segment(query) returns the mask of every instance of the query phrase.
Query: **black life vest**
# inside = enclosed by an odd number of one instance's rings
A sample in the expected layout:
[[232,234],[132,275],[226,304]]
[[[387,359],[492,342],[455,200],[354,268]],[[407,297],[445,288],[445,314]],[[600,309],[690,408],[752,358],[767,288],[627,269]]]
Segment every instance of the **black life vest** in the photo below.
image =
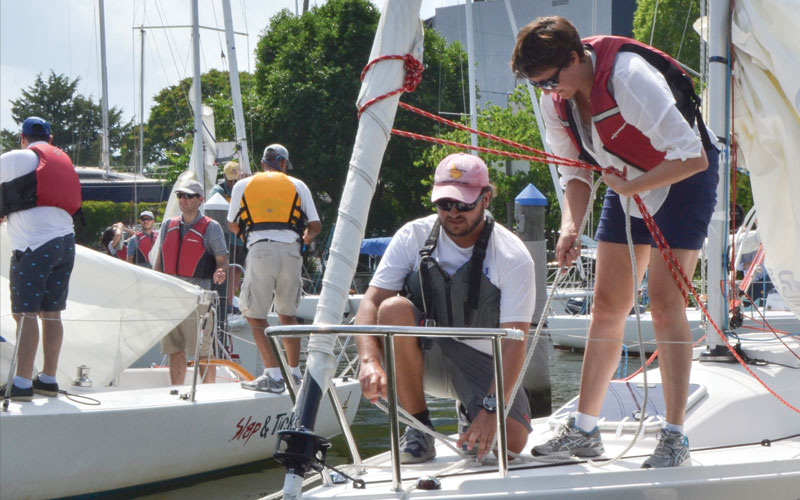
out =
[[308,218],[301,208],[301,201],[297,190],[292,182],[286,174],[276,171],[269,171],[257,174],[250,180],[243,193],[237,218],[239,222],[240,229],[239,233],[246,242],[249,231],[273,229],[290,229],[302,237]]
[[37,144],[28,148],[38,155],[39,163],[36,169],[27,174],[0,184],[0,217],[19,211],[41,206],[49,206],[61,208],[73,216],[81,208],[81,191],[80,180],[68,155],[60,149],[48,144]]
[[[695,93],[693,80],[670,56],[654,48],[632,39],[615,36],[594,36],[582,40],[595,54],[594,79],[590,98],[592,119],[604,149],[639,170],[648,171],[664,161],[665,153],[654,148],[649,138],[638,129],[623,119],[616,101],[609,88],[616,56],[620,51],[637,53],[663,75],[673,94],[678,109],[692,128],[697,120],[704,149],[708,150],[713,147],[702,119],[699,96]],[[565,100],[556,94],[552,94],[555,110],[562,124],[579,152],[581,160],[597,165],[597,161],[585,150],[581,141],[577,123]]]
[[487,215],[484,226],[474,246],[471,258],[451,276],[446,273],[431,256],[436,246],[440,230],[440,223],[437,219],[426,242],[419,252],[421,257],[419,269],[410,273],[406,278],[404,288],[406,295],[424,314],[425,325],[476,328],[497,328],[499,324],[501,291],[486,276],[482,271],[487,247],[494,225],[494,219]]
[[182,223],[181,216],[168,219],[167,228],[161,248],[163,267],[165,273],[178,276],[211,279],[216,267],[216,261],[213,255],[206,251],[204,243],[204,235],[212,219],[206,216],[200,216],[195,222],[192,227],[186,230],[182,238],[180,236]]

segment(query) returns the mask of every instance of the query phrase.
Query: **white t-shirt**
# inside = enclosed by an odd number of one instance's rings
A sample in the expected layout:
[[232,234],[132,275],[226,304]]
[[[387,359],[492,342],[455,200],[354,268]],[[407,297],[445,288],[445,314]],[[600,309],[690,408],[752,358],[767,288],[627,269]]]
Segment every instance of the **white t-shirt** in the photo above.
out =
[[[611,82],[612,93],[624,120],[634,126],[649,138],[654,148],[665,153],[666,160],[695,158],[701,156],[702,145],[697,125],[691,128],[676,107],[674,98],[663,75],[640,56],[629,52],[619,52],[615,60]],[[547,130],[546,140],[554,154],[567,158],[578,159],[579,152],[558,119],[552,98],[543,94],[541,100],[541,106]],[[621,171],[626,167],[625,162],[604,149],[596,128],[593,123],[590,127],[579,127],[582,145],[602,167],[612,166]],[[655,214],[669,193],[669,185],[639,193],[650,213]],[[576,179],[592,185],[592,171],[575,167],[560,166],[561,183],[564,188],[569,181]],[[568,103],[577,123],[582,123],[573,98]],[[644,173],[628,165],[627,174],[630,180]],[[641,217],[638,208],[632,203],[631,215]],[[625,197],[621,197],[622,207],[626,206]],[[595,55],[591,50],[593,64],[595,64]]]
[[[42,206],[14,212],[8,215],[8,233],[13,250],[24,251],[29,248],[34,250],[52,239],[74,233],[72,216],[65,210],[57,207],[48,207]],[[0,156],[0,184],[25,175],[33,171],[38,167],[39,159],[35,152],[26,149],[9,151]],[[28,145],[47,144],[44,140]]]
[[[288,243],[297,241],[298,237],[297,233],[288,229],[270,229],[266,230],[258,230],[250,232],[247,242],[248,248],[258,241],[264,239]],[[309,189],[304,182],[291,176],[287,176],[294,185],[300,198],[301,208],[307,218],[307,222],[319,221],[319,217]],[[241,206],[241,199],[245,189],[254,176],[251,176],[237,181],[232,190],[230,203],[227,218],[228,222],[234,222]]]
[[[492,284],[501,290],[499,323],[515,322],[530,323],[534,312],[535,300],[534,264],[529,252],[521,240],[500,224],[495,224],[487,249],[482,270]],[[396,232],[388,246],[371,281],[370,286],[400,292],[409,273],[418,269],[420,260],[419,251],[424,245],[438,216],[434,214],[405,224]],[[461,248],[449,238],[444,230],[440,230],[438,240],[432,256],[443,270],[452,275],[471,258],[473,247]],[[463,342],[483,352],[491,353],[491,343],[485,340],[469,340]]]

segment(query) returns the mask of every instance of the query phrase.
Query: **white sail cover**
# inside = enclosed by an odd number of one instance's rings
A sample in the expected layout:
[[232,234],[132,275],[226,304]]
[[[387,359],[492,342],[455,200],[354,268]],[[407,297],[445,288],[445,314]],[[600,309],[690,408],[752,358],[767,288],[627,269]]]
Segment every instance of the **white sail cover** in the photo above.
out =
[[[372,104],[361,116],[331,245],[330,256],[323,279],[323,285],[314,320],[314,324],[338,324],[341,320],[348,297],[350,283],[354,274],[366,225],[368,212],[377,181],[379,171],[397,109],[400,93]],[[382,56],[412,54],[417,60],[422,61],[423,35],[419,14],[421,0],[396,1],[386,0],[383,8],[370,55],[370,61]],[[385,60],[373,66],[364,78],[357,102],[361,106],[372,99],[402,87],[405,75],[404,62],[400,60]],[[308,345],[309,358],[307,369],[320,384],[327,384],[333,374],[335,363],[332,355],[335,338],[313,334]]]
[[758,231],[765,250],[765,265],[774,284],[796,316],[800,316],[800,195],[800,62],[800,44],[795,31],[800,24],[800,11],[796,0],[735,0],[732,18],[732,39],[735,65],[734,112],[734,131],[750,177],[758,221]]
[[[63,388],[68,389],[79,365],[90,366],[90,376],[95,387],[105,386],[121,372],[145,353],[173,328],[196,310],[198,301],[208,301],[207,293],[200,288],[164,274],[130,264],[76,244],[76,259],[70,283],[67,307],[62,313],[64,336],[57,373],[58,383]],[[0,343],[0,378],[5,379],[9,369],[16,337],[16,324],[11,313],[9,294],[9,265],[11,253],[6,222],[0,225],[0,334],[4,341]],[[40,371],[43,365],[41,340],[34,365]]]

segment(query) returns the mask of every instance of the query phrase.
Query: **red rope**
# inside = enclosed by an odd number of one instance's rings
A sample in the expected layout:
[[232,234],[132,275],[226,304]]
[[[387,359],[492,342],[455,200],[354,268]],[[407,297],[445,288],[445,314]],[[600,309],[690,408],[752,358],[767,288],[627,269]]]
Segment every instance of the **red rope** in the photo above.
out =
[[366,65],[362,71],[360,79],[363,81],[368,71],[378,62],[386,60],[403,60],[406,73],[404,79],[402,87],[371,99],[358,108],[358,118],[369,107],[379,101],[402,92],[413,92],[421,81],[424,68],[421,62],[409,54],[403,56],[397,55],[384,55],[372,60]]
[[[482,132],[467,127],[401,103],[401,107],[408,110],[468,132],[534,153],[539,156],[521,154],[477,146],[473,146],[457,142],[394,129],[390,132],[396,135],[466,150],[473,150],[489,154],[537,162],[585,168],[616,175],[624,179],[623,174],[611,167],[601,167],[578,161],[559,157]],[[725,336],[709,314],[699,297],[691,281],[683,271],[660,230],[637,193],[633,198],[651,235],[669,268],[670,272],[688,304],[688,294],[692,295],[712,326],[734,357],[751,376],[756,380],[771,394],[786,406],[799,414],[800,409],[792,405],[779,395],[754,373],[727,340]]]

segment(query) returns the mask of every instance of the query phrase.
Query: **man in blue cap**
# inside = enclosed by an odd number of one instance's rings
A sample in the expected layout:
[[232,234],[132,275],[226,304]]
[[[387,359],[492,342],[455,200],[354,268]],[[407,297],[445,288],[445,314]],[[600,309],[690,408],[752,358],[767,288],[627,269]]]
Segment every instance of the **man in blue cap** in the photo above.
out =
[[[20,139],[21,149],[8,152],[0,156],[0,217],[7,217],[9,238],[12,249],[9,275],[12,311],[19,330],[18,345],[17,370],[10,389],[3,385],[0,392],[13,400],[28,401],[32,399],[34,392],[55,397],[59,391],[56,376],[58,362],[63,336],[61,313],[66,307],[69,283],[75,256],[75,242],[72,215],[80,209],[81,201],[80,183],[70,158],[61,150],[51,145],[50,124],[40,117],[29,117],[23,122]],[[33,378],[33,365],[39,341],[39,328],[37,316],[42,319],[42,334],[44,361],[43,371]]]

